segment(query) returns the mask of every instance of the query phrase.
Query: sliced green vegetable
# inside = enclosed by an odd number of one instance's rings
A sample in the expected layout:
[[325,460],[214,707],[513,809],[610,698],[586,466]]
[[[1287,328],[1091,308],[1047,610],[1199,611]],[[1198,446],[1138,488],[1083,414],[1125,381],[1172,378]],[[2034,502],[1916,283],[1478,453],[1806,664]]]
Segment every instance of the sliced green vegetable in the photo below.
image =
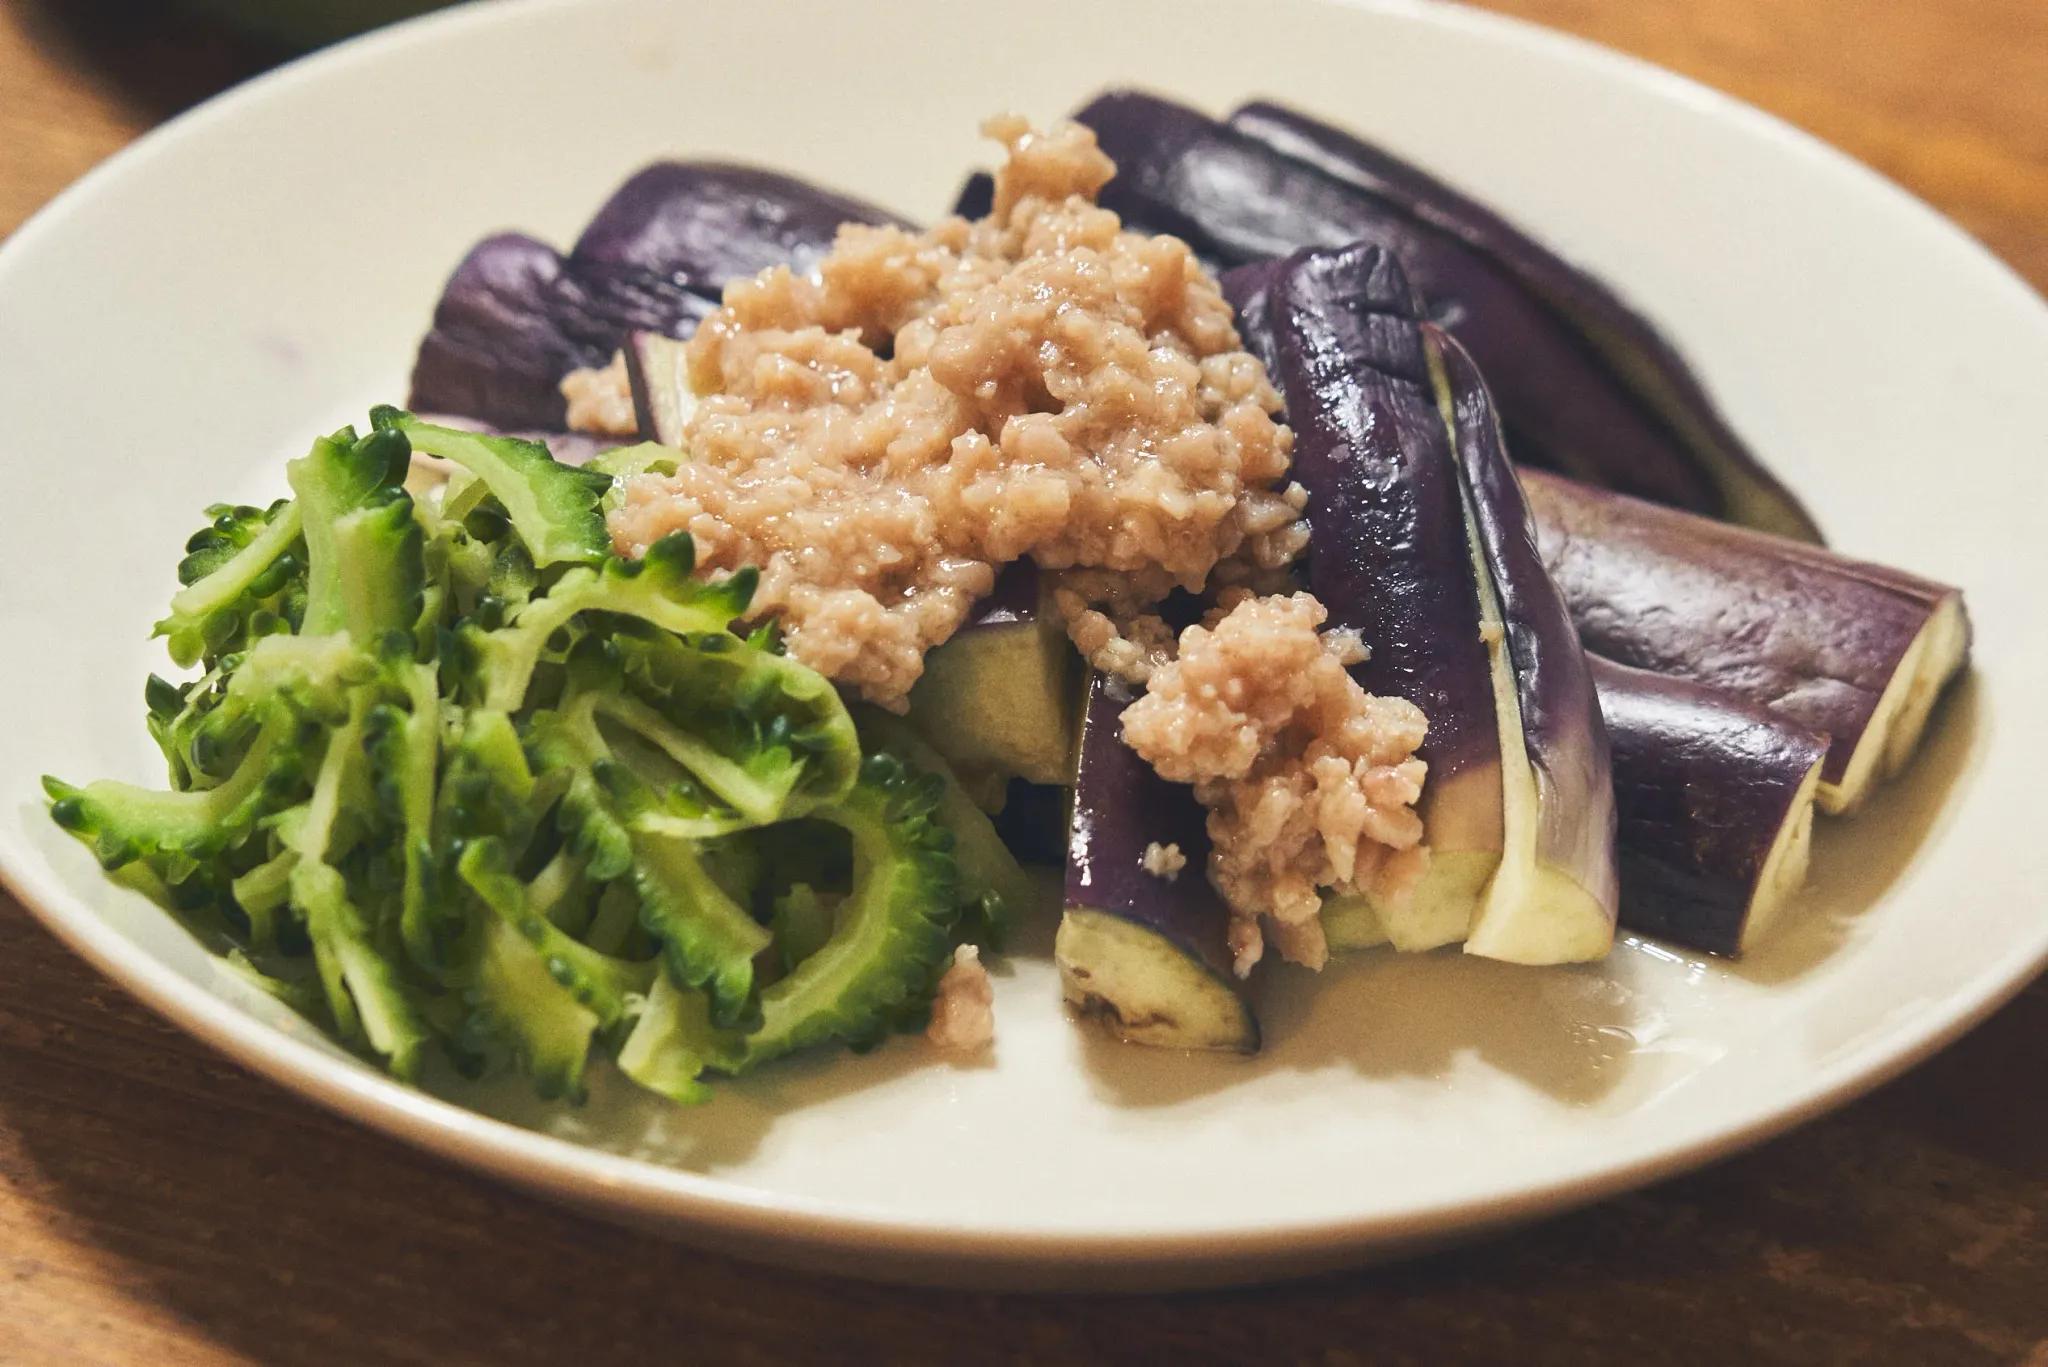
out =
[[371,420],[378,429],[404,433],[416,450],[457,463],[483,484],[502,507],[536,565],[594,564],[607,558],[611,545],[598,502],[611,485],[611,476],[557,463],[543,444],[515,438],[470,432],[424,422],[400,410],[385,407],[372,410]]
[[[380,409],[367,436],[344,428],[287,467],[295,498],[263,508],[217,505],[188,545],[173,611],[159,627],[177,660],[202,667],[189,683],[151,677],[144,690],[148,728],[166,758],[173,791],[45,780],[54,819],[85,841],[118,882],[158,900],[227,954],[229,968],[404,1079],[416,1077],[432,1045],[466,1074],[510,1061],[547,1097],[582,1097],[593,1052],[608,1053],[637,1084],[676,1100],[701,1100],[706,1080],[827,1040],[868,1046],[923,1012],[963,911],[957,840],[973,915],[994,925],[1022,882],[991,826],[915,736],[901,739],[931,773],[870,757],[835,686],[781,652],[772,624],[733,630],[752,602],[753,570],[700,578],[688,536],[668,537],[637,562],[609,555],[599,501],[612,476],[567,469],[531,443],[453,431]],[[463,467],[445,484],[409,479],[415,448]]]
[[619,1070],[646,1089],[687,1105],[707,1100],[710,1088],[700,1079],[709,1067],[732,1067],[737,1037],[714,1026],[709,1001],[702,993],[678,986],[664,974],[656,978],[643,1012],[617,1055]]
[[936,818],[940,781],[909,769],[891,755],[877,754],[864,761],[859,783],[843,802],[819,814],[845,828],[854,840],[854,886],[826,943],[761,994],[762,1024],[747,1037],[740,1067],[749,1068],[795,1050],[835,1040],[868,1047],[890,1032],[912,1002],[926,996],[950,952],[950,938],[958,907],[958,880],[950,838]]
[[260,513],[216,505],[214,522],[191,539],[179,575],[185,586],[171,601],[169,614],[155,625],[154,634],[165,638],[174,662],[190,667],[203,657],[234,649],[248,639],[251,621],[276,610],[295,576],[303,577],[301,537],[302,518],[296,505],[283,500]]

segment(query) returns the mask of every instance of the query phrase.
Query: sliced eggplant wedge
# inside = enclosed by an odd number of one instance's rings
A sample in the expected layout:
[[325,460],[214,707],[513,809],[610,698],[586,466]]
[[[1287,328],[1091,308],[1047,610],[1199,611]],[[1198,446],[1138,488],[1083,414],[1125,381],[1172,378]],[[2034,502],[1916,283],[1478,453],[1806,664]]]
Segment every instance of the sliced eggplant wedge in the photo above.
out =
[[1023,864],[1062,868],[1066,861],[1072,799],[1071,780],[1063,785],[1043,785],[1014,781],[1007,785],[993,819],[1001,839]]
[[558,385],[569,370],[605,365],[629,330],[639,328],[687,334],[716,304],[649,276],[632,288],[618,271],[608,271],[596,282],[585,278],[548,245],[520,234],[500,234],[483,240],[465,256],[445,286],[413,368],[409,406],[416,411],[461,415],[505,429],[561,430],[566,427],[566,403]]
[[1080,686],[1080,661],[1056,613],[1043,597],[1047,580],[1028,559],[1003,568],[994,588],[955,635],[927,655],[924,673],[909,695],[909,719],[960,773],[1006,784],[1011,778],[1045,786],[1072,783],[1075,702]]
[[1217,282],[1236,316],[1236,324],[1243,347],[1263,364],[1277,387],[1279,364],[1272,327],[1271,300],[1273,286],[1290,264],[1287,257],[1278,257],[1231,268],[1220,275]]
[[1764,937],[1805,881],[1820,771],[1828,747],[1824,736],[1725,691],[1589,657],[1611,744],[1621,890],[1621,923],[1625,928],[1720,955],[1738,956]]
[[1278,371],[1296,436],[1295,476],[1309,490],[1309,586],[1331,611],[1331,625],[1356,629],[1373,653],[1354,673],[1369,691],[1413,700],[1430,720],[1422,755],[1431,767],[1420,808],[1432,862],[1421,886],[1401,901],[1335,898],[1324,926],[1334,945],[1351,948],[1383,937],[1405,950],[1463,941],[1470,952],[1529,964],[1600,958],[1611,944],[1616,896],[1612,801],[1605,736],[1578,643],[1541,566],[1488,395],[1468,357],[1421,317],[1421,306],[1391,252],[1364,242],[1292,258],[1266,291]]
[[1679,352],[1657,328],[1601,280],[1569,262],[1488,207],[1363,139],[1273,103],[1260,101],[1242,106],[1228,118],[1228,125],[1285,155],[1313,166],[1401,214],[1458,241],[1504,270],[1571,327],[1641,402],[1658,416],[1720,493],[1721,515],[1731,521],[1803,540],[1821,541],[1818,526],[1793,493],[1763,465],[1733,428]]
[[648,441],[680,449],[686,424],[696,407],[696,397],[689,380],[686,348],[683,342],[656,332],[634,332],[622,348],[640,437]]
[[[1054,947],[1065,997],[1081,1014],[1098,1017],[1127,1042],[1159,1047],[1252,1053],[1260,1046],[1259,1024],[1232,971],[1227,943],[1228,911],[1204,875],[1208,850],[1204,811],[1188,786],[1167,782],[1121,740],[1122,715],[1134,695],[1110,675],[1092,677],[1083,711],[1068,846],[1065,903]],[[1151,845],[1176,845],[1187,863],[1171,878],[1147,871],[1146,852]]]
[[1498,618],[1504,638],[1492,653],[1503,738],[1519,733],[1522,745],[1502,744],[1505,840],[1501,863],[1466,941],[1467,952],[1523,963],[1570,962],[1601,955],[1612,942],[1619,898],[1609,744],[1590,672],[1564,601],[1542,564],[1528,510],[1487,388],[1473,359],[1447,333],[1426,324],[1423,331],[1452,426],[1480,570],[1477,576],[1485,622]]
[[723,289],[732,280],[784,262],[806,267],[824,254],[842,222],[902,222],[876,207],[769,171],[707,163],[656,163],[633,176],[604,204],[567,257],[534,238],[510,232],[488,237],[469,252],[448,281],[415,361],[409,405],[415,410],[463,415],[506,429],[560,430],[566,426],[566,407],[558,382],[571,370],[605,365],[635,330],[684,339],[719,305]]
[[1830,738],[1818,795],[1822,811],[1839,814],[1860,805],[1878,781],[1898,771],[1914,754],[1940,692],[1966,665],[1971,632],[1961,591],[1910,574],[1842,556],[1815,546],[1685,514],[1537,472],[1525,472],[1524,483],[1544,557],[1587,650],[1624,664],[1722,689]]
[[871,204],[762,168],[707,162],[659,162],[634,174],[606,201],[581,234],[570,256],[575,263],[621,266],[686,281],[689,288],[717,301],[726,285],[780,264],[806,271],[829,250],[840,226],[847,222],[909,226],[907,222]]
[[1353,674],[1369,692],[1408,699],[1423,710],[1430,727],[1421,751],[1429,771],[1420,806],[1431,863],[1422,883],[1397,905],[1358,896],[1333,899],[1324,926],[1333,948],[1355,948],[1389,939],[1403,950],[1421,950],[1464,940],[1503,850],[1502,749],[1492,664],[1480,631],[1481,609],[1456,460],[1410,288],[1391,254],[1364,243],[1344,251],[1301,254],[1276,275],[1267,297],[1279,381],[1295,436],[1293,477],[1309,491],[1309,587],[1328,609],[1330,627],[1356,629],[1373,653]]
[[1518,459],[1564,470],[1577,478],[1711,516],[1739,516],[1755,510],[1733,506],[1681,432],[1565,317],[1494,257],[1390,201],[1183,106],[1134,92],[1101,95],[1075,117],[1093,129],[1119,170],[1099,199],[1136,227],[1181,235],[1201,258],[1226,268],[1303,249],[1369,241],[1395,252],[1436,321],[1472,352],[1488,378]]

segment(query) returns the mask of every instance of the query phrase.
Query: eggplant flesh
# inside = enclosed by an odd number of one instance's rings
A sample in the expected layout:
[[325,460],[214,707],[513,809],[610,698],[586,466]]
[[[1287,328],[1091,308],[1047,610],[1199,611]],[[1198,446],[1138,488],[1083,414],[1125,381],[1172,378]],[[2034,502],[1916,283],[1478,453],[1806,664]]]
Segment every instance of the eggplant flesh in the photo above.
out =
[[1368,240],[1394,251],[1427,304],[1429,315],[1474,354],[1492,387],[1518,459],[1556,467],[1585,480],[1716,517],[1738,514],[1680,433],[1586,338],[1579,327],[1532,291],[1502,263],[1460,238],[1358,187],[1183,106],[1134,92],[1118,91],[1101,96],[1075,116],[1092,128],[1120,170],[1099,199],[1134,226],[1183,236],[1204,260],[1226,268],[1307,248]]
[[1071,783],[1079,661],[1057,612],[1042,597],[1050,585],[1028,559],[1003,567],[991,592],[953,636],[927,654],[924,673],[909,695],[909,719],[958,771],[1000,794],[1014,777],[1042,786]]
[[685,428],[696,407],[696,397],[689,380],[686,344],[659,333],[642,331],[633,333],[622,348],[639,434],[644,440],[679,449],[683,446]]
[[[1133,697],[1126,685],[1105,674],[1090,679],[1081,725],[1069,835],[1063,914],[1054,945],[1066,1000],[1084,1015],[1098,1017],[1128,1042],[1168,1048],[1255,1052],[1260,1044],[1259,1024],[1234,975],[1227,940],[1229,912],[1205,876],[1208,847],[1205,812],[1189,788],[1163,779],[1121,739],[1122,716]],[[1146,850],[1154,844],[1177,844],[1187,863],[1171,880],[1146,870]]]
[[1724,956],[1739,956],[1766,935],[1805,880],[1820,770],[1827,748],[1826,737],[1724,691],[1590,657],[1611,744],[1621,886],[1621,924],[1628,929]]
[[1735,431],[1674,345],[1648,320],[1601,280],[1566,260],[1491,209],[1413,165],[1356,136],[1276,104],[1260,100],[1240,107],[1226,120],[1232,128],[1345,183],[1391,208],[1459,241],[1504,270],[1575,330],[1640,400],[1660,416],[1717,488],[1726,519],[1798,539],[1821,541],[1818,525],[1792,492],[1769,471]]
[[1329,610],[1329,627],[1356,630],[1372,652],[1352,673],[1368,692],[1412,701],[1424,712],[1430,729],[1419,753],[1429,772],[1418,807],[1431,857],[1427,873],[1404,900],[1383,901],[1361,894],[1331,898],[1324,929],[1334,948],[1353,948],[1390,939],[1399,949],[1420,950],[1464,940],[1503,846],[1502,750],[1491,660],[1480,631],[1481,605],[1452,442],[1438,400],[1411,290],[1392,254],[1363,242],[1344,250],[1296,255],[1266,280],[1265,305],[1276,369],[1295,436],[1293,477],[1309,491],[1309,587]]
[[1533,471],[1523,475],[1544,559],[1587,649],[1617,662],[1725,690],[1830,738],[1818,795],[1822,811],[1840,813],[1856,808],[1880,780],[1900,770],[1917,748],[1939,694],[1966,664],[1971,631],[1961,593],[1954,588],[1802,543],[1692,516]]

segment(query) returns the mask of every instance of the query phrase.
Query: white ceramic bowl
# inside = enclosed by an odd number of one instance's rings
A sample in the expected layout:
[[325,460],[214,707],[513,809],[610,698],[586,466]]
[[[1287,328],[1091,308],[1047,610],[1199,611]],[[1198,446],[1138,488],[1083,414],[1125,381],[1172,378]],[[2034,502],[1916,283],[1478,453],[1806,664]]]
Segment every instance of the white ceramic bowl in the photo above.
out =
[[[1706,1161],[1844,1101],[1951,1039],[2022,985],[2048,951],[2041,810],[2044,556],[2037,511],[2048,504],[2048,309],[2003,267],[1919,202],[1786,126],[1666,74],[1530,28],[1447,7],[1284,0],[1053,0],[1005,9],[933,0],[676,5],[667,0],[528,1],[467,8],[384,32],[280,71],[187,115],[94,172],[0,250],[0,636],[12,654],[0,684],[0,870],[52,930],[158,1010],[245,1063],[363,1122],[536,1189],[736,1251],[867,1274],[1020,1285],[1183,1284],[1260,1276],[1373,1256],[1552,1211]],[[400,398],[411,352],[444,274],[484,231],[514,224],[564,239],[624,174],[660,154],[706,154],[781,166],[923,216],[943,208],[964,168],[987,158],[976,121],[1008,106],[1048,119],[1109,83],[1142,83],[1213,107],[1271,94],[1357,127],[1479,192],[1610,277],[1677,336],[1739,424],[1816,509],[1839,546],[1965,585],[1979,625],[1977,663],[1911,775],[1856,822],[1820,832],[1814,886],[1783,936],[1741,968],[1632,944],[1598,967],[1529,972],[1457,956],[1374,957],[1266,983],[1269,1049],[1253,1062],[1121,1050],[1065,1020],[1042,943],[1015,956],[999,985],[1000,1044],[992,1066],[947,1068],[907,1040],[869,1057],[797,1062],[731,1087],[705,1109],[675,1110],[603,1085],[584,1111],[542,1108],[506,1086],[451,1102],[392,1084],[228,977],[158,910],[110,885],[41,812],[36,775],[157,777],[138,698],[179,543],[208,501],[279,493],[281,460],[377,400]]]

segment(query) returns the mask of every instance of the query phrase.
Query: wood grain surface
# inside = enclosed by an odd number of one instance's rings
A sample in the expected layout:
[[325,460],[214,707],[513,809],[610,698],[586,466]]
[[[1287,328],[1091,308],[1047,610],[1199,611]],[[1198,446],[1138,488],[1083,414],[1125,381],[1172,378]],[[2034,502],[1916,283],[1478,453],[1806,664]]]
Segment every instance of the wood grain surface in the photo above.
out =
[[[1182,1297],[1016,1298],[896,1290],[763,1269],[685,1250],[551,1208],[334,1119],[185,1040],[66,953],[17,907],[0,896],[0,1364],[392,1363],[1261,1361],[1331,1363],[2048,1363],[2048,984],[2039,983],[1958,1046],[1860,1103],[1738,1160],[1496,1241],[1401,1266],[1265,1289]],[[1495,0],[1494,7],[1636,52],[1769,108],[1863,158],[1952,214],[2039,286],[2048,285],[2048,0]],[[149,125],[273,59],[140,4],[0,0],[0,234]]]

